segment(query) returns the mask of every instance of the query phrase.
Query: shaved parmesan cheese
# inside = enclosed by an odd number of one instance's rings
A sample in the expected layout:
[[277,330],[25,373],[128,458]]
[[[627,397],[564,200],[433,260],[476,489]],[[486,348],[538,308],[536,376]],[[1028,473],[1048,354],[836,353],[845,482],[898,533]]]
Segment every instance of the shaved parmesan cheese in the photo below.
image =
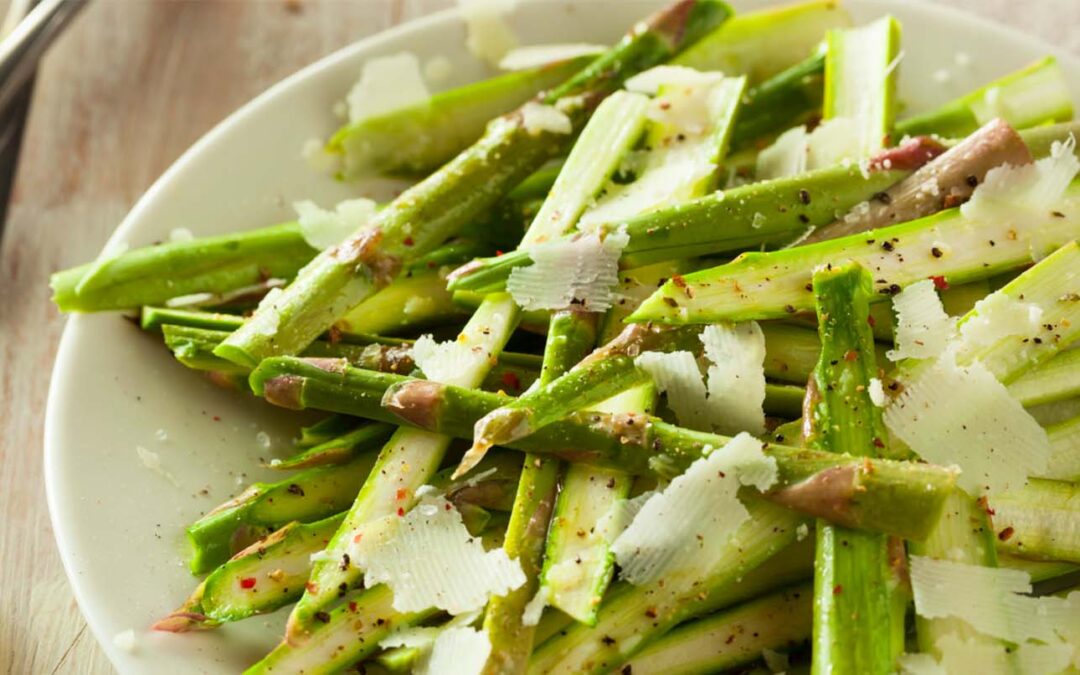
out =
[[659,391],[666,394],[668,404],[681,425],[698,430],[710,430],[712,418],[707,399],[707,391],[697,362],[693,354],[687,351],[679,351],[670,353],[644,352],[635,359],[635,365],[649,374]]
[[549,595],[547,586],[541,586],[533,597],[524,607],[522,613],[522,624],[526,626],[534,626],[538,624],[544,609],[548,603]]
[[925,280],[910,285],[893,298],[893,308],[897,315],[895,330],[896,349],[887,352],[886,357],[894,362],[909,358],[923,359],[936,357],[941,354],[953,333],[954,322],[945,311],[935,289],[933,280]]
[[428,60],[424,65],[423,70],[425,79],[431,83],[441,83],[448,79],[453,72],[454,68],[452,63],[446,56],[438,55]]
[[902,675],[948,675],[943,666],[930,654],[912,654],[904,653],[898,659],[898,664]]
[[1031,164],[1019,166],[1007,165],[991,169],[967,202],[960,207],[963,215],[970,219],[996,222],[1006,218],[1020,218],[1029,217],[1033,214],[1042,214],[1061,199],[1067,187],[1080,170],[1080,161],[1074,154],[1075,138],[1071,136],[1065,143],[1055,142],[1052,146],[1050,155]]
[[971,312],[971,316],[960,325],[960,335],[965,349],[991,346],[1005,338],[1015,336],[1027,338],[1035,336],[1040,331],[1043,310],[1037,305],[1017,300],[1001,292],[996,292],[977,302]]
[[614,502],[606,514],[597,521],[596,529],[604,541],[609,544],[614,542],[630,524],[647,501],[656,494],[656,490],[649,490],[635,497],[628,499],[620,499]]
[[323,250],[335,246],[362,228],[366,227],[376,213],[376,203],[369,199],[360,198],[341,201],[333,211],[324,210],[310,200],[294,202],[293,207],[297,214],[302,236],[309,245],[318,250]]
[[935,644],[942,655],[941,662],[945,673],[975,673],[990,675],[1006,675],[1010,673],[1060,673],[1067,667],[1072,659],[1073,647],[1059,641],[1049,644],[1023,643],[1014,650],[1002,645],[974,639],[965,639],[951,633],[940,637]]
[[282,288],[272,288],[260,301],[256,312],[246,320],[246,327],[256,334],[271,336],[276,335],[280,321],[280,311],[277,303],[283,296]]
[[700,335],[706,355],[713,365],[708,368],[709,406],[713,420],[713,426],[722,433],[730,434],[745,431],[755,434],[764,433],[765,417],[763,407],[765,396],[765,377],[763,367],[765,355],[765,340],[759,325],[752,321],[738,324],[716,324],[707,326]]
[[878,407],[884,407],[888,401],[882,382],[879,378],[874,377],[869,379],[868,388],[868,393],[872,403]]
[[756,160],[755,176],[760,180],[772,179],[804,173],[808,169],[809,146],[808,134],[803,126],[797,126],[781,134],[772,144],[761,151]]
[[534,265],[512,269],[506,287],[518,305],[527,310],[549,309],[554,310],[567,308],[573,305],[590,312],[607,311],[615,302],[614,290],[618,282],[618,260],[629,239],[625,232],[612,232],[601,240],[597,234],[584,234],[571,239],[559,239],[535,245],[529,249]]
[[725,459],[734,467],[740,484],[754,487],[760,491],[765,491],[772,487],[778,479],[778,466],[775,458],[764,454],[761,441],[745,433],[740,433],[723,447],[722,451],[725,455]]
[[431,652],[418,663],[413,672],[417,675],[479,675],[483,670],[492,648],[487,633],[466,627],[457,627],[441,631],[432,648]]
[[919,615],[929,619],[954,617],[965,621],[982,634],[1017,643],[1033,639],[1049,644],[1058,642],[1057,626],[1069,624],[1071,613],[1077,609],[1066,599],[1054,597],[1031,597],[1030,575],[1024,571],[980,566],[919,556],[910,556],[911,581],[916,610]]
[[426,649],[434,643],[440,632],[438,627],[403,626],[392,632],[379,643],[379,647],[385,649],[399,648],[399,647],[419,649]]
[[624,84],[625,90],[652,95],[656,95],[661,87],[669,85],[684,86],[696,86],[713,84],[723,79],[723,73],[717,72],[705,72],[685,66],[667,65],[659,65],[628,78]]
[[349,120],[353,123],[425,102],[431,96],[421,74],[419,62],[415,54],[408,52],[401,52],[390,56],[372,58],[365,62],[359,79],[346,96]]
[[457,509],[443,498],[421,502],[403,517],[389,516],[368,530],[354,549],[359,566],[365,569],[365,586],[386,583],[394,593],[393,608],[401,612],[414,612],[437,607],[454,615],[481,609],[492,595],[504,595],[525,583],[526,579],[519,562],[510,559],[503,549],[485,551],[480,541],[469,534]]
[[524,129],[530,134],[535,136],[545,132],[561,134],[571,134],[573,127],[570,118],[563,112],[553,106],[541,104],[535,101],[528,101],[521,109]]
[[[761,466],[756,460],[747,460],[748,450],[739,448],[740,444],[753,443],[760,449],[760,442],[746,434],[740,434],[723,447],[696,461],[662,490],[648,499],[629,525],[612,544],[612,550],[622,570],[622,578],[636,585],[650,583],[669,576],[691,578],[713,563],[736,530],[748,518],[749,514],[736,495],[742,482],[762,481]],[[740,464],[746,466],[747,476],[740,477]],[[729,454],[726,448],[736,443]]]
[[470,345],[458,340],[452,340],[444,342],[436,342],[431,335],[423,335],[415,343],[412,350],[413,359],[416,365],[424,374],[426,379],[447,384],[457,385],[462,372],[474,372],[482,367],[493,355],[481,347]]
[[808,153],[807,168],[814,169],[839,164],[845,161],[856,162],[864,159],[864,148],[869,147],[862,138],[866,130],[852,118],[836,117],[822,122],[808,137]]
[[467,29],[466,47],[474,55],[493,66],[498,65],[503,57],[519,43],[517,36],[504,19],[504,14],[512,10],[516,4],[516,0],[458,0],[458,4]]
[[322,175],[334,175],[340,172],[343,167],[342,155],[328,151],[324,142],[318,138],[309,138],[303,145],[301,149],[301,156],[312,170]]
[[172,243],[188,242],[193,240],[194,236],[190,229],[180,227],[182,228],[174,228],[170,231],[169,240]]
[[1050,445],[1045,431],[982,364],[977,361],[966,367],[957,367],[953,353],[948,351],[932,365],[921,370],[884,411],[884,420],[890,431],[926,460],[945,466],[956,464],[963,470],[958,481],[962,488],[975,495],[987,490],[994,492],[1024,484],[1028,475],[1040,475],[1046,468],[1050,452]]
[[606,51],[607,47],[602,45],[583,43],[567,43],[563,44],[554,44],[534,45],[516,48],[508,52],[498,63],[500,69],[513,71],[524,70],[573,59],[584,56],[594,55]]

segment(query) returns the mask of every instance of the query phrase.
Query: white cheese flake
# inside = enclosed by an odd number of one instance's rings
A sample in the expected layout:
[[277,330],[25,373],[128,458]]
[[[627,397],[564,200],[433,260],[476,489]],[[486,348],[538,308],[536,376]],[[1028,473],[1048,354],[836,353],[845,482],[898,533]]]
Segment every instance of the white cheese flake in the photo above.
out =
[[497,66],[506,54],[520,43],[512,27],[506,21],[504,16],[514,8],[517,0],[457,0],[461,13],[466,25],[466,47],[474,55],[492,66]]
[[886,357],[894,362],[908,358],[923,359],[936,357],[943,352],[954,331],[954,320],[947,315],[935,289],[934,282],[930,280],[923,280],[910,285],[893,298],[893,308],[897,315],[895,330],[896,349],[887,352]]
[[745,431],[755,434],[764,433],[765,417],[763,407],[766,386],[763,365],[765,357],[765,340],[759,325],[752,321],[735,324],[715,324],[706,326],[701,335],[706,356],[712,363],[708,370],[709,407],[713,418],[713,427],[722,433],[729,434]]
[[703,71],[684,66],[670,65],[660,65],[649,69],[627,79],[624,85],[626,90],[656,96],[662,87],[673,85],[695,87],[714,84],[722,80],[724,76],[721,72]]
[[270,290],[261,300],[255,313],[245,321],[248,329],[257,334],[271,336],[276,335],[280,322],[280,311],[276,303],[283,297],[283,291],[278,286]]
[[424,77],[429,83],[438,84],[447,81],[453,73],[454,67],[450,59],[443,55],[438,55],[425,62],[423,69]]
[[457,385],[462,372],[474,372],[492,357],[491,353],[479,346],[456,340],[436,342],[431,335],[423,335],[415,342],[412,349],[413,359],[416,365],[424,374],[426,379],[447,384]]
[[576,306],[591,312],[607,311],[617,300],[614,291],[618,283],[618,260],[629,239],[625,232],[612,232],[602,239],[597,234],[582,234],[573,238],[559,239],[534,245],[529,250],[534,265],[512,269],[506,287],[518,305],[527,310],[556,310]]
[[888,400],[882,381],[878,377],[873,377],[869,379],[868,388],[868,393],[872,403],[878,407],[883,407],[887,404]]
[[778,466],[775,458],[764,454],[762,444],[759,440],[745,433],[740,433],[725,445],[721,451],[736,470],[737,477],[741,485],[752,486],[763,492],[771,488],[778,481]]
[[190,229],[181,227],[182,228],[173,228],[170,232],[169,237],[169,241],[173,243],[179,243],[193,241],[194,236]]
[[522,106],[521,111],[524,129],[530,134],[535,136],[545,132],[559,134],[571,134],[573,127],[570,118],[556,107],[539,103],[535,101],[530,101]]
[[1041,330],[1042,308],[1036,305],[1018,300],[1000,292],[995,292],[977,302],[971,312],[971,316],[960,325],[960,335],[964,349],[989,347],[1008,337],[1015,337],[1027,338],[1036,336]]
[[386,583],[394,593],[393,607],[400,612],[420,611],[434,607],[456,615],[481,609],[492,595],[504,595],[525,583],[526,579],[519,562],[510,559],[502,548],[486,552],[480,540],[469,534],[457,509],[443,498],[422,501],[404,516],[389,516],[365,530],[365,535],[354,548],[356,563],[365,570],[365,586]]
[[499,68],[510,71],[526,70],[573,59],[584,56],[595,55],[606,51],[607,46],[587,43],[563,43],[561,44],[549,44],[533,45],[515,48],[506,53],[499,62]]
[[959,465],[962,471],[958,481],[962,488],[974,495],[987,491],[996,492],[1023,485],[1028,475],[1040,475],[1046,468],[1050,452],[1050,445],[1045,431],[995,377],[978,361],[964,367],[957,366],[954,353],[948,350],[938,360],[917,372],[912,381],[905,383],[903,390],[885,409],[884,420],[889,429],[924,459],[943,466]]
[[868,163],[864,153],[865,143],[862,137],[865,131],[856,120],[846,117],[836,117],[822,122],[808,137],[808,152],[807,169],[815,169],[840,164],[845,161],[860,162],[860,170],[868,178]]
[[413,671],[415,675],[479,675],[483,670],[492,649],[490,641],[486,633],[469,627],[453,627],[442,630],[435,640],[430,653],[420,660]]
[[541,586],[534,595],[523,608],[522,617],[522,624],[526,626],[534,626],[538,624],[549,599],[549,592],[547,586]]
[[924,653],[904,653],[898,659],[898,663],[901,675],[948,675],[943,666],[935,659],[933,655]]
[[809,153],[809,136],[803,126],[797,126],[781,134],[772,144],[761,151],[756,160],[755,176],[760,180],[774,179],[803,173],[808,169]]
[[340,201],[333,211],[323,209],[310,200],[304,200],[293,203],[293,207],[297,214],[302,236],[309,245],[318,250],[323,250],[335,246],[369,224],[377,212],[377,205],[373,200],[362,198]]
[[423,103],[431,96],[424,81],[416,55],[410,52],[402,52],[388,56],[372,58],[365,62],[359,79],[346,96],[349,121],[353,123]]
[[700,430],[711,430],[712,417],[707,398],[707,390],[696,359],[692,353],[687,351],[679,351],[671,353],[645,352],[635,358],[635,365],[649,374],[659,391],[667,395],[667,402],[680,424],[687,427]]

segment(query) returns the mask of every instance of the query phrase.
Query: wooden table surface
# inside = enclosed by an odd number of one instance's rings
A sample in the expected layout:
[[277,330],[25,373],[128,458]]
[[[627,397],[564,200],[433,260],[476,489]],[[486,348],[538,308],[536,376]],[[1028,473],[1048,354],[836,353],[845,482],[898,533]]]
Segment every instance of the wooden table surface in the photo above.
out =
[[[193,141],[239,106],[287,74],[352,41],[451,4],[450,0],[94,0],[55,46],[42,65],[35,90],[0,251],[0,461],[0,672],[17,674],[108,673],[113,671],[89,632],[75,604],[57,554],[47,513],[42,475],[42,429],[49,376],[64,320],[49,302],[48,273],[94,258],[112,229],[141,194]],[[1080,53],[1080,3],[1075,0],[1035,0],[1020,7],[1011,0],[939,0],[969,8]]]

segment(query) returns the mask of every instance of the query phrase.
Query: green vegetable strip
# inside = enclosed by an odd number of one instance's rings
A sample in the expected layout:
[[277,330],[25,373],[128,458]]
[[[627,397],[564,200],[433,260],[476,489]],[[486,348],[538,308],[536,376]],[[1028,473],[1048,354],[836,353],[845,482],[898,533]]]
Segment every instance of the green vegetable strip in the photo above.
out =
[[[370,294],[389,283],[403,264],[428,252],[461,229],[464,224],[495,204],[499,198],[548,160],[566,150],[573,135],[526,129],[523,114],[513,113],[492,121],[479,141],[391,203],[364,229],[334,248],[318,254],[274,302],[263,307],[215,351],[221,356],[250,367],[268,356],[297,353]],[[540,103],[565,107],[575,128],[580,130],[593,106],[618,87],[626,77],[664,61],[724,21],[731,12],[720,0],[682,0],[640,24],[614,47],[576,75],[541,98]]]
[[179,609],[154,625],[154,629],[179,632],[212,628],[224,623],[274,611],[298,598],[311,569],[310,556],[323,550],[343,520],[344,512],[309,524],[292,522],[253,544],[213,571]]
[[357,458],[343,465],[307,469],[275,483],[254,483],[235,498],[222,504],[188,527],[186,531],[191,548],[190,568],[193,574],[202,574],[225,562],[231,555],[275,529],[292,521],[311,522],[339,513],[350,506],[359,487],[370,473],[375,462],[375,453],[360,453]]
[[[529,673],[569,672],[580,673],[602,673],[611,671],[683,621],[728,605],[733,595],[741,597],[740,586],[759,583],[753,572],[795,542],[797,529],[803,517],[765,502],[756,501],[745,503],[751,517],[739,527],[716,559],[712,560],[701,577],[683,575],[641,586],[624,586],[612,591],[599,610],[595,626],[574,624],[539,646],[530,660]],[[805,570],[800,559],[794,577],[800,578]],[[789,559],[798,560],[798,555],[785,554]],[[774,576],[772,583],[784,583]]]
[[1060,67],[1053,57],[1047,57],[1025,68],[1001,78],[948,103],[936,110],[899,121],[896,126],[896,136],[934,134],[947,137],[964,137],[995,117],[1001,117],[1012,126],[1019,129],[1052,122],[1063,122],[1072,119],[1073,108],[1068,86]]
[[347,415],[330,415],[319,421],[307,426],[302,427],[300,431],[300,437],[294,445],[299,449],[308,449],[335,439],[357,428],[363,422]]
[[400,334],[408,330],[446,323],[463,316],[467,313],[453,303],[451,293],[447,291],[445,277],[437,269],[400,276],[391,283],[373,294],[351,310],[338,322],[337,327],[348,332],[380,334]]
[[[893,170],[871,170],[864,177],[857,166],[835,166],[787,177],[737,187],[601,227],[609,232],[625,226],[630,241],[623,251],[621,266],[632,268],[661,261],[695,257],[790,241],[812,226],[823,226],[841,216],[853,207],[907,177],[911,171]],[[456,271],[448,286],[453,290],[499,289],[512,268],[532,263],[526,251],[483,259]]]
[[1051,446],[1051,454],[1047,471],[1045,477],[1059,480],[1080,481],[1080,417],[1074,417],[1068,420],[1046,427]]
[[1026,406],[1031,406],[1057,402],[1080,395],[1080,351],[1071,350],[1060,354],[1014,380],[1008,385],[1009,393]]
[[[527,453],[525,457],[510,520],[503,546],[509,556],[519,561],[526,576],[526,583],[505,595],[492,598],[485,613],[483,627],[493,648],[484,671],[493,674],[525,671],[532,649],[535,627],[523,623],[523,610],[540,588],[540,574],[544,556],[544,545],[556,497],[561,464],[557,458]],[[542,384],[559,376],[589,352],[596,340],[596,315],[568,310],[557,312],[553,315],[546,345],[540,380]]]
[[812,52],[824,38],[829,29],[851,25],[851,19],[846,10],[834,0],[810,0],[737,15],[674,59],[673,63],[703,70],[718,70],[731,75],[747,75],[752,84],[762,82],[792,66]]
[[992,522],[998,540],[997,549],[1018,556],[1080,563],[1080,488],[1074,483],[1035,479],[1030,479],[1027,486],[990,497],[990,506],[994,512]]
[[[342,555],[366,525],[384,516],[406,511],[414,504],[416,490],[429,480],[440,464],[451,440],[448,436],[402,427],[394,433],[381,452],[370,475],[361,488],[344,523],[327,549],[331,559],[317,563],[312,572],[311,581],[289,620],[288,633],[292,642],[301,642],[310,636],[314,617],[339,598],[339,588],[344,584],[346,588],[358,581],[363,571],[355,565],[342,564]],[[455,376],[463,386],[472,387],[479,385],[494,359],[501,351],[516,325],[517,308],[507,294],[492,295],[473,316],[463,330],[458,342],[481,350],[492,357],[474,364],[461,364]]]
[[521,242],[520,249],[558,237],[571,230],[582,213],[590,204],[640,137],[645,127],[648,98],[642,95],[619,90],[600,104],[573,147],[551,191]]
[[480,138],[490,120],[513,110],[542,91],[559,84],[588,64],[589,58],[583,57],[523,71],[509,73],[435,94],[427,100],[406,108],[359,120],[340,129],[329,140],[326,150],[343,156],[342,177],[348,179],[376,173],[390,174],[403,173],[422,175],[436,169]]
[[[812,669],[816,673],[893,673],[904,646],[904,616],[907,601],[895,590],[900,583],[892,568],[891,553],[903,544],[896,540],[891,547],[887,536],[842,528],[819,520],[816,530],[817,537],[814,594],[814,644]],[[888,437],[880,409],[872,403],[868,389],[871,378],[877,375],[873,337],[867,320],[872,281],[868,272],[855,264],[817,270],[812,278],[822,347],[820,359],[808,386],[807,403],[811,420],[805,440],[808,446],[853,456],[876,456]]]
[[747,666],[760,659],[764,650],[785,651],[808,642],[811,636],[813,588],[811,584],[801,584],[781,589],[750,601],[682,625],[653,642],[622,666],[634,675],[690,675],[726,671]]
[[812,309],[812,292],[807,289],[812,269],[820,265],[851,260],[871,269],[878,300],[883,300],[912,282],[931,277],[940,277],[951,285],[981,279],[1030,263],[1032,247],[1058,247],[1080,236],[1080,181],[1073,181],[1060,203],[1046,206],[1047,212],[1018,220],[973,221],[963,217],[956,208],[926,218],[855,235],[768,253],[745,253],[727,265],[689,274],[678,282],[668,281],[631,316],[630,321],[655,321],[674,324],[777,318]]
[[280,471],[312,468],[318,466],[343,464],[355,458],[361,453],[381,447],[393,432],[393,426],[382,423],[367,423],[326,441],[303,449],[287,459],[271,461],[270,467]]
[[769,136],[791,127],[820,109],[822,103],[825,60],[825,50],[818,50],[804,60],[777,74],[748,91],[738,119],[732,133],[731,145],[734,150],[742,149]]
[[[579,622],[593,625],[602,599],[612,579],[614,570],[614,556],[610,549],[610,544],[600,526],[619,500],[627,498],[633,482],[632,476],[622,471],[593,467],[583,464],[571,464],[566,470],[555,508],[555,513],[548,536],[544,558],[543,584],[549,605],[561,610]],[[655,402],[656,392],[652,384],[646,384],[611,399],[596,407],[599,412],[648,414]]]
[[856,156],[847,158],[856,161],[868,158],[887,145],[888,134],[892,126],[895,109],[896,70],[900,39],[900,25],[893,17],[887,16],[859,28],[830,30],[827,40],[823,115],[826,120],[844,119],[845,131],[855,136],[857,150]]
[[[909,539],[922,539],[936,521],[943,499],[955,483],[953,472],[928,464],[845,457],[825,452],[771,445],[765,451],[777,459],[781,483],[766,497],[812,515],[833,519],[846,526],[882,531]],[[509,397],[347,367],[328,371],[323,363],[287,357],[269,360],[253,373],[251,385],[273,403],[294,409],[311,408],[412,425],[466,439],[471,438],[476,419],[509,401]],[[680,473],[708,447],[722,447],[730,438],[692,431],[643,416],[580,412],[507,446],[511,448],[638,474],[651,474],[670,479]],[[816,482],[809,479],[825,476]]]

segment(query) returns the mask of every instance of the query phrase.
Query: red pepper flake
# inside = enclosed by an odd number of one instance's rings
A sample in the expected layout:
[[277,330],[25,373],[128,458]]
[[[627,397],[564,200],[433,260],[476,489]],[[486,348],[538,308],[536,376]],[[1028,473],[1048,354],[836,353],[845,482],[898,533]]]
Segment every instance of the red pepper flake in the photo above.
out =
[[403,500],[407,498],[408,494],[408,490],[404,488],[399,488],[396,492],[396,500]]
[[412,237],[406,237],[403,241],[404,245],[410,247],[414,245],[414,241]]
[[930,279],[934,282],[934,287],[939,290],[945,290],[949,288],[949,284],[948,283],[943,276],[938,275],[936,276],[931,276]]
[[348,604],[349,611],[352,612],[356,612],[358,607],[357,603],[354,601],[350,601]]
[[397,510],[397,514],[400,518],[401,517],[405,515],[405,511],[403,507],[399,507]]
[[998,537],[1002,542],[1006,541],[1012,537],[1015,532],[1013,527],[1009,526],[1004,529],[998,533]]
[[838,595],[842,593],[843,589],[842,585],[838,584],[836,585],[835,585],[833,589],[833,593],[834,595]]
[[251,589],[255,587],[256,583],[256,578],[252,577],[240,579],[240,584],[241,588],[246,589]]
[[446,502],[444,506],[444,507],[446,511],[450,511],[452,507],[452,505],[448,502]]
[[687,284],[684,278],[680,275],[676,274],[677,275],[673,275],[671,279],[672,283],[681,288],[686,288]]
[[521,390],[521,383],[519,378],[516,373],[509,371],[502,374],[502,381],[505,386],[512,390],[519,391]]
[[878,437],[874,437],[872,442],[875,447],[880,448],[884,448],[885,446],[884,442],[879,438]]
[[858,358],[858,352],[855,350],[848,350],[844,356],[845,361],[850,362],[855,362]]
[[876,326],[876,321],[872,315],[868,315],[867,322],[869,326],[874,327]]
[[353,541],[354,543],[358,543],[362,540],[363,533],[358,533],[353,537]]
[[211,418],[216,422],[220,422],[221,420],[220,416],[215,415]]
[[496,257],[500,257],[500,256],[504,255],[504,251],[496,249],[495,253]]

